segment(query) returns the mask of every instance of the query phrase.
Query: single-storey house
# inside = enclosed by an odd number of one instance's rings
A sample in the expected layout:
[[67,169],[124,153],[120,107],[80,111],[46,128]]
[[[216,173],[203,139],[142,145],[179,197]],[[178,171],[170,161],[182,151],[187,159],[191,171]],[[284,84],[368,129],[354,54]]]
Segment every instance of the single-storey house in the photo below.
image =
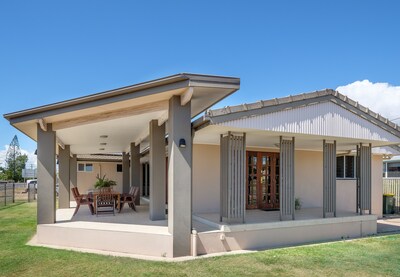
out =
[[400,157],[396,156],[390,159],[384,160],[383,163],[383,177],[386,178],[400,178]]
[[[4,115],[10,124],[37,142],[38,172],[37,244],[43,245],[69,247],[163,257],[174,257],[248,249],[257,249],[371,235],[377,232],[377,218],[382,215],[382,156],[399,154],[400,127],[334,90],[325,90],[211,110],[209,108],[240,88],[240,78],[183,73],[130,86]],[[71,207],[71,187],[77,187],[83,193],[92,188],[97,174],[115,179],[118,184],[115,190],[127,193],[131,186],[139,187],[141,198],[137,200],[137,212],[126,209],[114,216],[95,217],[83,206],[75,216]],[[55,193],[56,157],[58,157],[60,193],[57,210]]]

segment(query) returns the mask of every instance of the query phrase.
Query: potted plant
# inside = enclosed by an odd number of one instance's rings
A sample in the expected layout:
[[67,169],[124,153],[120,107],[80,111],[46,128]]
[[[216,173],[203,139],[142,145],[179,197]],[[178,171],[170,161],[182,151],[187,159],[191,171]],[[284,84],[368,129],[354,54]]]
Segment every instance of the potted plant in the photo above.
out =
[[301,202],[300,198],[295,198],[295,210],[300,210],[301,208]]
[[98,174],[96,177],[97,181],[96,180],[95,187],[96,189],[109,188],[111,189],[112,187],[117,185],[117,183],[113,180],[111,180],[105,177],[107,176],[105,175],[102,177],[101,178]]

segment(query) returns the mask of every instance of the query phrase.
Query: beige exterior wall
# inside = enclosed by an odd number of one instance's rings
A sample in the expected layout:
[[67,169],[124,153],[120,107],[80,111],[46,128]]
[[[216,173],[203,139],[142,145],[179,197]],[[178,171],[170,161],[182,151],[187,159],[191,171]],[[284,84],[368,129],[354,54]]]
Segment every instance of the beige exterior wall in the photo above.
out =
[[193,147],[193,198],[192,202],[194,213],[198,213],[219,212],[220,206],[220,147],[215,145],[205,145],[195,144]]
[[322,207],[323,203],[323,168],[322,164],[323,158],[322,152],[310,151],[295,151],[295,197],[300,199],[303,208]]
[[[200,213],[219,212],[220,178],[219,169],[220,171],[220,150],[219,146],[213,145],[205,145],[195,144],[193,148],[193,213]],[[323,160],[323,153],[316,151],[307,151],[297,150],[295,153],[295,197],[299,197],[304,208],[323,207],[323,168],[322,164]],[[356,207],[356,179],[337,179],[337,211],[355,211]],[[382,158],[378,155],[374,155],[372,162],[372,213],[382,217]],[[272,149],[248,148],[247,150],[255,151],[276,152],[276,149]]]
[[[94,185],[97,180],[96,177],[97,175],[102,176],[106,175],[106,177],[117,182],[117,186],[113,188],[116,191],[122,192],[122,172],[117,172],[117,164],[122,164],[117,162],[90,162],[78,161],[78,165],[81,163],[88,163],[93,164],[93,172],[77,172],[77,185],[80,193],[84,194],[90,189],[94,189]],[[71,193],[71,200],[73,200],[73,197]]]
[[383,199],[383,180],[382,176],[383,160],[381,155],[376,155],[372,156],[372,193],[371,191],[372,197],[372,213],[378,215],[378,217],[382,217]]

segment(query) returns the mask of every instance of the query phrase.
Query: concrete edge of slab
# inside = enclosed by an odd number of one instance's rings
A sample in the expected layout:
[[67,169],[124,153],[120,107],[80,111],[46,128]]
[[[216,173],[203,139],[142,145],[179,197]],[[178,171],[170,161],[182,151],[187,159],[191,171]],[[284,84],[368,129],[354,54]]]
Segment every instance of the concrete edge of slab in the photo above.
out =
[[148,256],[142,255],[125,253],[121,252],[116,252],[100,250],[89,249],[85,248],[69,247],[60,246],[38,243],[37,240],[37,235],[35,234],[31,239],[31,240],[27,242],[27,245],[37,247],[43,247],[61,250],[66,250],[80,252],[85,253],[96,254],[115,257],[125,257],[130,258],[150,261],[165,262],[181,262],[194,260],[221,256],[241,254],[259,252],[254,250],[241,250],[228,252],[216,253],[198,256],[189,256],[173,258]]
[[248,250],[240,250],[201,255],[199,256],[190,256],[173,258],[149,256],[119,252],[115,252],[72,247],[67,247],[51,245],[43,244],[37,242],[37,236],[36,234],[28,241],[26,245],[37,247],[44,247],[54,249],[63,250],[102,255],[106,256],[119,257],[123,257],[142,260],[148,261],[163,262],[182,262],[223,256],[244,254],[255,253],[262,251],[271,250],[282,248],[312,247],[322,244],[329,244],[341,242],[348,242],[361,240],[367,238],[376,238],[383,237],[389,235],[393,235],[400,234],[396,232],[391,234],[378,234],[364,237],[341,240],[337,240],[309,243],[300,245],[296,245],[283,247],[273,247],[268,249]]

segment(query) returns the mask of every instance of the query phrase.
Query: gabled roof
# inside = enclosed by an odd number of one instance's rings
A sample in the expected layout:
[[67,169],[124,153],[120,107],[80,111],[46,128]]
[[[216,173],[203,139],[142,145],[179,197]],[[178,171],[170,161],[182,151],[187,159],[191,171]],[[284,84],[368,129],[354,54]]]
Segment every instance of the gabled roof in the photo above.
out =
[[205,113],[204,117],[197,120],[193,123],[195,129],[198,130],[210,124],[216,124],[241,118],[251,117],[256,115],[265,114],[321,103],[330,101],[359,116],[379,127],[400,138],[400,126],[392,122],[388,119],[375,112],[342,94],[332,89],[327,89],[325,90],[285,97],[268,100],[262,100],[258,102],[233,106],[229,106],[219,109],[209,110]]
[[61,145],[70,145],[71,152],[75,154],[104,153],[111,153],[126,152],[132,143],[139,144],[146,141],[149,134],[149,122],[156,119],[160,125],[168,121],[169,114],[169,102],[172,97],[179,97],[182,105],[190,104],[190,116],[193,118],[240,88],[240,78],[186,73],[181,73],[162,78],[77,98],[7,114],[3,115],[13,126],[31,138],[36,141],[38,125],[46,131],[48,127],[56,132],[57,140]]
[[[228,87],[233,88],[232,93],[238,89],[240,85],[240,78],[211,75],[184,73],[177,74],[153,80],[119,88],[89,95],[68,100],[24,110],[5,114],[3,115],[11,124],[34,118],[40,118],[46,115],[52,115],[58,112],[63,112],[70,111],[71,107],[78,109],[87,108],[88,105],[94,103],[98,105],[104,104],[106,102],[110,99],[114,99],[111,101],[119,101],[124,100],[124,95],[134,93],[139,97],[150,93],[159,92],[159,90],[153,91],[154,89],[162,86],[166,89],[173,89],[178,87],[193,86],[206,86],[210,84],[214,86]],[[176,84],[181,84],[180,86]]]

